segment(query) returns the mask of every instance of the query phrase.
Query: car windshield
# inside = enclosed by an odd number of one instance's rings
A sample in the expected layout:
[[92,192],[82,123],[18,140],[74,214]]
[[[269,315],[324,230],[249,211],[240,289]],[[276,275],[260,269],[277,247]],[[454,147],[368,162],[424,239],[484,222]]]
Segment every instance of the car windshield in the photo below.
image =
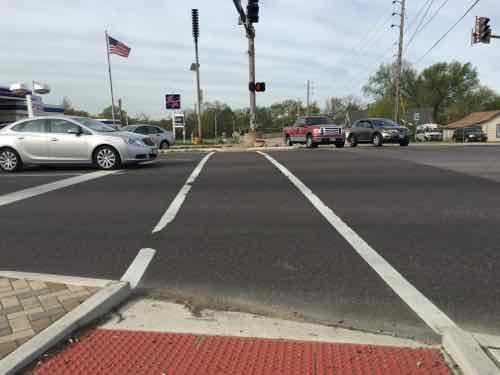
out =
[[90,118],[76,117],[71,118],[75,121],[76,121],[90,129],[94,131],[101,132],[101,133],[116,132],[117,130],[111,127],[93,119]]
[[307,118],[306,121],[307,125],[322,125],[329,124],[330,122],[330,120],[326,117],[313,117],[311,118]]

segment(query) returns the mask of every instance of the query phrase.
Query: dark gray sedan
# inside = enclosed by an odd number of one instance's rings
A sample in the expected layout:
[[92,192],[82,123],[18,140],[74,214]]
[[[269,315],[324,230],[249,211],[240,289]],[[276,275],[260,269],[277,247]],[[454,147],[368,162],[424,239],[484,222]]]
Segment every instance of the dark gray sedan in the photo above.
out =
[[347,139],[352,148],[361,143],[371,143],[376,146],[381,146],[385,143],[394,143],[399,144],[402,146],[408,146],[409,142],[409,129],[400,125],[389,119],[379,118],[367,118],[369,119],[358,120],[351,128]]

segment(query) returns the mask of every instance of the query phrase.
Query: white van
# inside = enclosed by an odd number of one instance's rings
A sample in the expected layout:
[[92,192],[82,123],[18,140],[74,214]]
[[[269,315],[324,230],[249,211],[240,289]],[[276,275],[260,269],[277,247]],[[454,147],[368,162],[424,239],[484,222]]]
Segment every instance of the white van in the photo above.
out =
[[418,125],[416,129],[416,133],[415,137],[417,142],[443,141],[443,136],[442,132],[437,124],[424,124],[422,125]]

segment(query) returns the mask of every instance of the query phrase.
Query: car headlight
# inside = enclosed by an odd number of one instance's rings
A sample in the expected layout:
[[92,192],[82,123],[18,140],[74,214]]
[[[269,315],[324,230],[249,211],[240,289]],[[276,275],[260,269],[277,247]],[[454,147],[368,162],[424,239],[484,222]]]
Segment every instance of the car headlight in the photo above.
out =
[[145,144],[142,140],[138,139],[131,138],[127,138],[125,141],[126,143],[130,145],[141,146],[145,146]]
[[317,135],[321,134],[321,129],[313,129],[313,133]]

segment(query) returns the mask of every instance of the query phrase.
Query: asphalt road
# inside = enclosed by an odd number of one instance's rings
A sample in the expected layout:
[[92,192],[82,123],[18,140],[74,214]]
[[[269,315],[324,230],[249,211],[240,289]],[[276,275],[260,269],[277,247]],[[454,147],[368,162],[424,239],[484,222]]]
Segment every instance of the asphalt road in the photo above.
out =
[[[206,306],[241,310],[365,329],[389,331],[402,335],[433,339],[434,335],[417,316],[352,249],[292,184],[264,157],[256,153],[216,153],[206,164],[174,221],[154,236],[152,230],[190,174],[204,155],[195,153],[172,153],[155,164],[125,170],[115,174],[0,207],[0,247],[2,255],[1,269],[68,274],[92,277],[119,278],[140,248],[154,247],[158,252],[144,282],[145,289],[153,295],[184,301],[193,308]],[[269,153],[300,179],[412,284],[460,326],[476,331],[500,335],[500,302],[496,288],[499,284],[500,204],[497,154],[500,147],[383,147],[360,147],[355,149],[320,149]],[[17,175],[0,174],[0,195],[93,171],[87,169],[36,168]]]

